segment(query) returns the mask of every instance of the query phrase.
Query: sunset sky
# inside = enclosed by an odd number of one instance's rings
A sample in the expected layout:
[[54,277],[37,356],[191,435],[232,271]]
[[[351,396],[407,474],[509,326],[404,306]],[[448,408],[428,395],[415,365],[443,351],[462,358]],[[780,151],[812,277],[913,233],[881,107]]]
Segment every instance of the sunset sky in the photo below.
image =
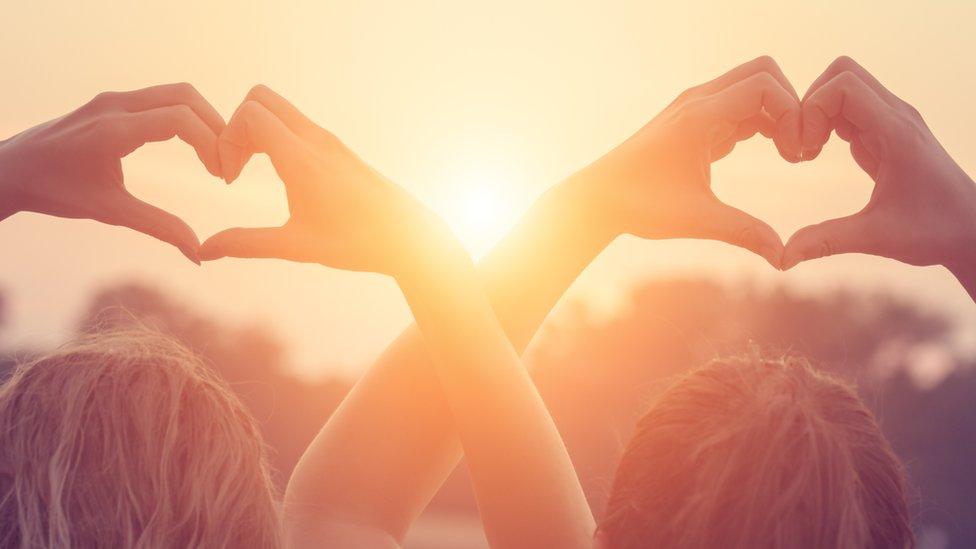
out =
[[[627,2],[609,1],[380,2],[358,1],[253,4],[248,2],[86,2],[84,7],[37,1],[5,4],[0,43],[3,94],[0,139],[72,110],[102,90],[123,90],[176,81],[190,81],[228,118],[252,84],[268,84],[338,136],[369,163],[443,214],[476,255],[484,252],[545,189],[604,153],[648,121],[681,91],[761,54],[773,55],[801,94],[835,56],[849,54],[922,112],[933,131],[968,173],[976,175],[976,150],[969,126],[976,124],[975,2],[749,2]],[[197,268],[174,249],[135,232],[94,223],[20,214],[0,224],[0,245],[5,257],[0,286],[10,300],[10,325],[4,333],[6,345],[55,343],[69,330],[93,291],[115,282],[138,280],[158,285],[186,303],[235,324],[259,323],[271,327],[291,345],[292,359],[308,373],[360,370],[410,319],[394,282],[383,277],[269,260],[225,260]],[[892,290],[957,314],[966,326],[976,326],[976,307],[945,270],[911,268],[888,260],[859,256],[829,258],[780,274],[746,251],[713,242],[620,240],[604,253],[571,291],[605,314],[632,284],[650,275],[680,273],[794,286],[810,292],[838,286]],[[758,137],[713,166],[714,187],[721,198],[767,220],[784,238],[806,224],[859,210],[873,186],[836,137],[816,162],[797,166],[782,162],[771,143]],[[136,195],[183,217],[202,239],[225,227],[278,224],[287,217],[282,187],[266,158],[256,158],[232,187],[208,175],[188,146],[175,141],[145,146],[124,160],[127,184]]]

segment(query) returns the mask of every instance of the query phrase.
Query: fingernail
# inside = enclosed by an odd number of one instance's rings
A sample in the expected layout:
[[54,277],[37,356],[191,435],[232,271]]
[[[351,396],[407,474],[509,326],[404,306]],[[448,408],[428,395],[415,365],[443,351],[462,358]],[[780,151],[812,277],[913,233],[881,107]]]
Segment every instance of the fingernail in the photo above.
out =
[[181,248],[181,250],[187,258],[198,266],[200,266],[201,262],[197,250],[193,249]]

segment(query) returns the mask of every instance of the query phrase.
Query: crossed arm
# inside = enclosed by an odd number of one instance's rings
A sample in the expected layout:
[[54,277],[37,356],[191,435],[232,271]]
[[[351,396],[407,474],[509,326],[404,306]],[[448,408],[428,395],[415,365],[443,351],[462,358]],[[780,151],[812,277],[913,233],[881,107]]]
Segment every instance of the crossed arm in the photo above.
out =
[[[384,182],[338,142],[265,88],[257,88],[235,116],[239,122],[226,130],[218,114],[190,86],[178,85],[103,95],[75,112],[0,142],[0,218],[26,210],[67,217],[85,217],[136,229],[176,245],[191,259],[197,259],[197,237],[178,219],[125,193],[119,159],[144,143],[178,136],[192,145],[211,173],[233,180],[251,152],[268,152],[286,183],[293,220],[278,229],[236,229],[214,237],[202,250],[208,260],[219,256],[277,257],[392,273],[400,283],[422,329],[408,328],[364,377],[309,448],[289,485],[285,522],[294,541],[396,544],[457,462],[462,444],[468,456],[488,534],[497,545],[517,546],[540,532],[555,543],[574,545],[591,524],[560,440],[516,358],[555,302],[586,264],[617,234],[628,232],[647,238],[713,238],[740,245],[785,268],[832,253],[872,253],[918,265],[944,264],[976,298],[976,265],[972,253],[976,196],[971,179],[953,162],[912,107],[894,95],[854,62],[843,57],[830,67],[800,102],[773,61],[763,57],[688,91],[621,146],[546,194],[521,224],[476,271],[451,240],[428,239],[441,261],[437,270],[412,270],[406,258],[418,253],[417,246],[383,247],[366,227],[402,227],[406,219],[397,190],[380,185],[357,189],[363,180]],[[812,226],[797,233],[784,248],[769,226],[719,202],[709,190],[708,164],[729,153],[736,142],[759,132],[773,138],[785,159],[813,159],[832,131],[851,143],[852,156],[878,185],[867,208],[853,216]],[[269,128],[276,128],[278,139],[254,140]],[[350,212],[362,218],[358,224],[349,223]],[[495,388],[481,375],[501,381]]]
[[[805,132],[793,141],[793,109],[766,105],[746,93],[735,98],[735,105],[750,104],[761,113],[739,122],[729,141],[713,148],[706,163],[727,154],[736,141],[759,131],[775,139],[785,159],[814,159],[832,130],[852,144],[852,156],[880,186],[870,205],[845,228],[846,219],[812,226],[794,235],[781,257],[765,226],[728,209],[711,215],[712,226],[680,220],[683,188],[663,185],[660,176],[687,173],[680,162],[659,162],[660,149],[690,150],[675,127],[661,124],[688,105],[716,95],[735,96],[728,88],[748,87],[740,82],[775,81],[792,93],[776,65],[766,58],[753,61],[708,84],[689,90],[666,111],[612,154],[545,194],[518,227],[479,265],[479,273],[493,307],[514,348],[521,352],[553,305],[581,271],[617,233],[630,232],[653,239],[681,235],[723,239],[761,253],[775,265],[789,268],[802,261],[836,253],[859,252],[885,256],[916,264],[944,264],[975,297],[976,275],[971,249],[976,209],[973,183],[947,155],[913,108],[888,92],[868,72],[848,58],[840,58],[812,85],[800,105]],[[321,514],[304,520],[358,525],[388,541],[400,539],[459,460],[461,450],[450,410],[416,326],[403,333],[360,381],[310,447],[289,484],[288,499],[317,502]],[[618,159],[637,141],[650,161],[641,164]],[[917,207],[920,194],[935,195],[919,219],[906,209]],[[663,126],[671,130],[663,144],[641,138]],[[878,165],[909,155],[909,164],[882,171]],[[675,207],[669,212],[654,211],[655,198]],[[329,471],[355,472],[337,480]],[[368,434],[357,431],[356,425],[373,425]],[[623,203],[607,203],[606,196],[623,197]],[[637,197],[629,192],[640,185],[646,194]],[[878,150],[877,142],[902,146]],[[656,170],[658,175],[635,169],[634,165]],[[641,213],[627,215],[634,203]],[[384,459],[389,453],[401,456],[398,460]],[[917,223],[906,227],[904,220],[915,218]],[[675,217],[656,226],[669,213]]]
[[[510,361],[484,362],[485,371],[475,376],[459,355],[449,368],[436,368],[430,336],[416,307],[418,324],[400,336],[355,387],[310,446],[289,481],[285,510],[286,530],[296,545],[333,541],[366,546],[396,546],[464,453],[468,456],[485,528],[494,547],[573,546],[593,533],[592,518],[560,494],[560,475],[573,474],[562,461],[562,448],[543,435],[555,431],[526,373],[508,372],[516,382],[504,388],[472,381],[485,380],[488,368],[506,368]],[[745,246],[778,264],[782,244],[770,227],[718,201],[708,187],[707,164],[729,152],[737,141],[761,131],[771,136],[780,125],[787,140],[796,131],[797,98],[771,60],[759,59],[689,92],[615,151],[548,192],[530,211],[526,218],[478,267],[480,282],[514,350],[521,352],[556,301],[587,264],[621,231],[653,238],[688,236],[719,239]],[[247,229],[235,229],[216,236],[204,244],[202,258],[260,255]],[[247,99],[280,116],[292,108],[269,90],[259,87]],[[799,152],[795,143],[777,141],[782,150]],[[408,301],[420,300],[405,288]],[[469,322],[458,316],[455,320],[467,328]],[[686,143],[703,143],[689,151]],[[265,112],[252,105],[246,111]],[[455,282],[441,279],[449,289]],[[456,274],[460,280],[474,275]]]

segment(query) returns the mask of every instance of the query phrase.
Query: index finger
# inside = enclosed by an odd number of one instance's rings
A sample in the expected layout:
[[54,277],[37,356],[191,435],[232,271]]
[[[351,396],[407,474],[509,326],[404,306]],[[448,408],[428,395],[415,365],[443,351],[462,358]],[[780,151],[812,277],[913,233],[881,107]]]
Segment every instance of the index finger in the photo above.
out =
[[828,67],[811,85],[803,97],[804,101],[825,84],[842,73],[847,72],[853,73],[872,89],[880,98],[893,107],[898,106],[902,100],[884,86],[881,82],[862,66],[853,59],[847,56],[841,56],[834,60]]
[[802,106],[803,124],[802,132],[803,158],[807,160],[815,158],[829,138],[830,133],[839,121],[845,121],[851,125],[853,130],[859,134],[861,140],[871,153],[880,158],[876,140],[885,138],[887,132],[883,131],[893,109],[866,83],[853,72],[842,72],[819,88],[804,101]]
[[176,105],[138,112],[112,116],[112,124],[118,124],[119,129],[116,133],[120,155],[124,156],[148,142],[164,141],[176,136],[193,147],[209,172],[216,176],[221,174],[221,167],[217,152],[217,135],[199,118],[195,112],[185,105]]
[[689,95],[695,97],[710,95],[757,74],[765,72],[774,78],[789,94],[799,101],[799,96],[775,60],[768,55],[764,55],[736,67],[710,81],[688,90]]
[[308,153],[305,143],[261,103],[249,100],[243,103],[236,111],[218,141],[218,150],[225,179],[229,182],[235,180],[252,152],[263,152],[268,154],[277,172],[287,184],[293,171],[304,159],[303,155]]
[[133,112],[149,110],[174,105],[185,105],[189,107],[212,129],[215,134],[219,134],[226,125],[223,118],[213,106],[190,84],[186,82],[160,85],[127,92],[122,92],[115,94],[115,99],[121,108]]
[[800,105],[796,98],[792,95],[773,77],[767,73],[758,73],[703,99],[707,119],[713,122],[724,122],[731,125],[735,128],[759,115],[766,113],[775,120],[775,130],[773,139],[783,157],[794,161],[800,154]]
[[261,104],[284,123],[296,134],[317,143],[330,142],[335,139],[331,133],[316,124],[289,101],[267,86],[258,84],[249,91],[245,101],[255,101]]

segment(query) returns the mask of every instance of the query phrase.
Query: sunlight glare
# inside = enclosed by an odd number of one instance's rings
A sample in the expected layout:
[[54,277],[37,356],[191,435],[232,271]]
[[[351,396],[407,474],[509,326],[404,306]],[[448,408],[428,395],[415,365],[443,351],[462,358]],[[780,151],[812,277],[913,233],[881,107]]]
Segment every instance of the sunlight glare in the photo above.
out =
[[486,173],[480,173],[457,180],[452,187],[457,190],[447,203],[443,214],[457,236],[476,260],[484,256],[508,231],[514,223],[517,208],[508,197],[506,181]]

